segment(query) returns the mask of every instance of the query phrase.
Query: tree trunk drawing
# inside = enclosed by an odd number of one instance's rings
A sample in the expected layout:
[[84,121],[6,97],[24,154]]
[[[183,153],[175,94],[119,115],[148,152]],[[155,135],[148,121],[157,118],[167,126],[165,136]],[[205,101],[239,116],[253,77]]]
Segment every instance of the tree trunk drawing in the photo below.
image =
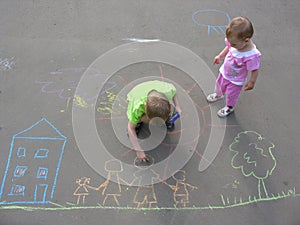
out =
[[269,198],[269,196],[267,190],[265,186],[264,179],[258,179],[258,191],[259,199],[263,198],[262,197],[262,196],[268,198]]

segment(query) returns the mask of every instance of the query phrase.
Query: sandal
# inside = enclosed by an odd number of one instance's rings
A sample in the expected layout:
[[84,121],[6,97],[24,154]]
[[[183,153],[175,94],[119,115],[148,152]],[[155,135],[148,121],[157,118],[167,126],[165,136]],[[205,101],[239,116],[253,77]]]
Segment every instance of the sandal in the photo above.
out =
[[225,117],[234,111],[234,108],[230,108],[227,106],[224,107],[217,112],[219,113],[217,113],[219,117]]
[[222,95],[223,96],[218,96],[217,93],[211,93],[213,94],[209,94],[207,97],[207,101],[210,102],[215,102],[225,97]]

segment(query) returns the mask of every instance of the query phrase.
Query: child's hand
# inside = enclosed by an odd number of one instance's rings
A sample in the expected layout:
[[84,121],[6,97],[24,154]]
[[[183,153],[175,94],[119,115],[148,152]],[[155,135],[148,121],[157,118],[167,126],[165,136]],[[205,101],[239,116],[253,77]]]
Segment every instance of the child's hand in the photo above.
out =
[[147,160],[146,154],[142,151],[136,151],[137,158],[142,162],[146,162]]
[[221,59],[220,55],[216,55],[218,56],[215,56],[214,60],[214,64],[220,64]]
[[255,83],[251,81],[248,81],[245,86],[244,90],[246,91],[251,90],[254,88]]

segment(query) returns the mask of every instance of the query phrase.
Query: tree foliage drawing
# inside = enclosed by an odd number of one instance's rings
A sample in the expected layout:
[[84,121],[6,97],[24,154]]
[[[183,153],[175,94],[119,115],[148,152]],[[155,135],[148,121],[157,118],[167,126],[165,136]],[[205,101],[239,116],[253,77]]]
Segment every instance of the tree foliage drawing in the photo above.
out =
[[233,152],[234,154],[231,161],[231,164],[233,168],[241,170],[242,174],[247,177],[254,176],[258,181],[258,195],[259,199],[264,198],[270,198],[265,184],[265,180],[271,175],[274,170],[276,166],[276,160],[272,152],[275,147],[274,143],[267,140],[262,136],[256,132],[252,131],[245,131],[237,134],[234,140],[234,142],[229,146],[229,150]]

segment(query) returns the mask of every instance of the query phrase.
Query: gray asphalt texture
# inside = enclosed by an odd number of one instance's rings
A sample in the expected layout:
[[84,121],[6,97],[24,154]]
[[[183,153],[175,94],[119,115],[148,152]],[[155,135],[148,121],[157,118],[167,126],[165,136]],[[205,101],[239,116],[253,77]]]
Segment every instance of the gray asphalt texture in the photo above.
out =
[[[94,0],[78,1],[67,0],[55,1],[33,1],[1,0],[0,5],[0,180],[2,190],[0,202],[0,225],[93,224],[142,224],[146,225],[185,224],[223,225],[227,224],[300,225],[300,164],[299,117],[300,112],[299,75],[299,42],[300,38],[299,19],[300,5],[298,0],[208,1],[130,1],[98,1]],[[124,86],[141,77],[153,76],[170,79],[180,85],[190,96],[198,111],[201,134],[190,139],[196,143],[196,150],[190,160],[179,172],[185,175],[184,183],[192,186],[179,186],[185,197],[175,196],[176,179],[183,179],[175,176],[154,185],[145,191],[135,186],[121,185],[121,193],[117,184],[112,182],[104,194],[102,185],[107,179],[98,174],[83,157],[75,139],[72,124],[72,106],[92,107],[92,96],[74,96],[76,87],[85,70],[99,57],[116,46],[131,42],[127,38],[156,39],[178,44],[190,50],[202,58],[216,78],[218,73],[219,65],[213,65],[213,59],[224,47],[224,28],[228,22],[228,17],[233,18],[237,16],[247,16],[253,23],[255,31],[253,40],[262,54],[261,66],[255,90],[241,93],[235,112],[228,117],[226,127],[219,124],[211,124],[211,109],[201,88],[184,72],[173,66],[157,62],[142,62],[128,66],[118,71],[105,82],[106,92],[99,94],[95,108],[95,119],[99,136],[112,155],[123,163],[132,164],[136,154],[118,142],[111,125],[111,109],[116,96]],[[11,147],[19,144],[35,150],[42,146],[33,141],[17,138],[16,134],[34,137],[55,137],[56,143],[43,139],[49,149],[64,150],[58,167],[58,158],[51,158],[47,165],[48,177],[40,170],[23,179],[24,193],[31,191],[31,198],[49,199],[49,191],[45,194],[33,190],[37,188],[30,177],[37,177],[41,180],[56,179],[52,200],[41,204],[16,202],[23,196],[12,196],[14,192],[9,185],[23,175],[21,170],[15,170],[13,166],[21,166],[22,149],[18,152],[19,156],[10,155]],[[210,167],[199,173],[198,166],[210,136],[212,125],[226,130],[220,151]],[[173,132],[164,139],[163,144],[149,153],[157,163],[171,154],[180,138],[180,133]],[[90,177],[89,189],[78,189],[77,179],[83,180]],[[21,133],[44,118],[40,126],[29,134]],[[114,170],[120,172],[120,177],[130,182],[135,177],[122,177],[122,168],[112,165]],[[43,167],[39,161],[27,161],[27,167]],[[113,118],[126,121],[126,115],[117,113]],[[191,124],[180,132],[191,132],[195,124]],[[255,146],[255,137],[263,137],[263,143]],[[126,96],[119,100],[119,105],[126,108]],[[146,138],[149,131],[144,127],[140,135]],[[184,204],[175,204],[179,198],[189,200]],[[156,200],[148,207],[154,192]],[[101,76],[101,71],[95,71],[95,76]],[[147,199],[143,199],[142,191],[146,192]],[[224,102],[214,103],[222,108]],[[181,129],[177,120],[175,130]],[[240,142],[233,144],[239,134]],[[62,136],[67,138],[64,147],[63,143]],[[29,149],[26,156],[32,154]],[[248,137],[242,140],[243,135]]]

